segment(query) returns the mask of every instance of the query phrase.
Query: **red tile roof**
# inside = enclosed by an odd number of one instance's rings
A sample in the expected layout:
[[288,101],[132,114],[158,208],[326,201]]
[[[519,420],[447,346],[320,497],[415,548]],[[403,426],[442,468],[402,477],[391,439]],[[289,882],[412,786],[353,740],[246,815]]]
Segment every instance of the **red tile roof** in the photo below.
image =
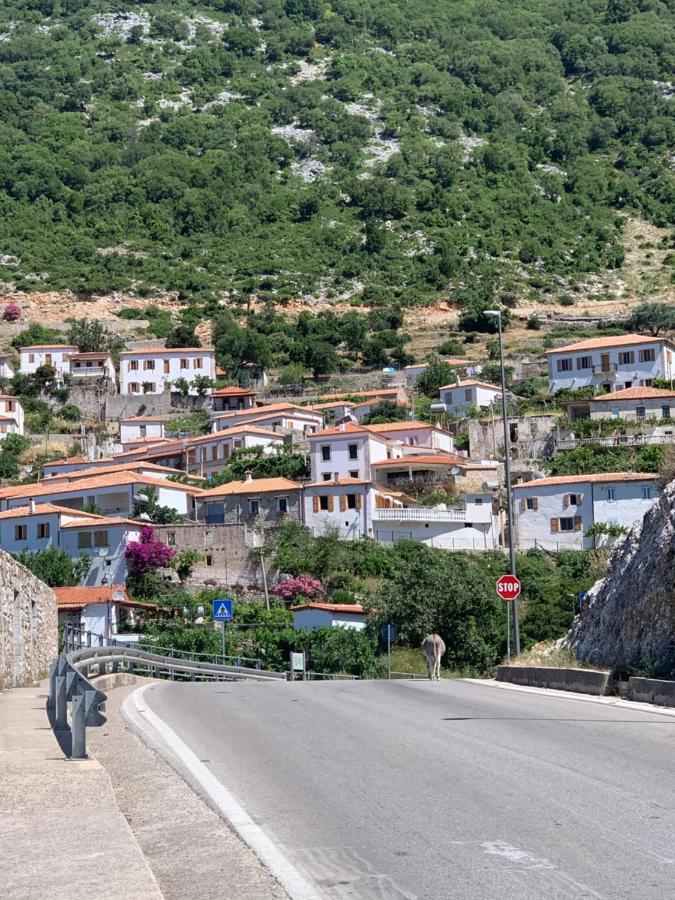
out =
[[[102,585],[100,586],[88,586],[56,587],[52,589],[57,598],[58,609],[79,609],[91,604],[115,602],[119,605],[142,609],[155,610],[159,608],[156,604],[138,602],[131,600],[124,585]],[[115,594],[123,595],[122,599],[116,599]]]
[[211,396],[214,397],[243,396],[254,396],[258,393],[254,390],[235,386],[230,386],[218,389],[213,391]]
[[659,476],[655,473],[617,472],[613,473],[601,473],[584,475],[564,476],[553,476],[540,479],[535,479],[521,484],[513,485],[513,489],[531,489],[546,486],[589,483],[617,483],[635,481],[655,481]]
[[672,343],[668,338],[634,334],[625,335],[610,337],[601,337],[582,341],[545,351],[549,354],[616,347],[630,345],[637,345],[651,343]]
[[301,489],[301,485],[284,477],[257,478],[249,481],[233,481],[203,492],[200,499],[206,500],[230,495],[287,492]]
[[209,355],[215,352],[214,348],[203,347],[179,348],[175,348],[155,347],[136,350],[128,350],[120,352],[120,357],[134,356],[139,355],[170,354],[202,354]]
[[624,400],[639,400],[648,399],[675,398],[675,391],[650,387],[633,387],[601,395],[591,398],[591,402],[605,402],[605,403]]
[[138,475],[132,472],[124,472],[112,471],[95,477],[78,479],[71,482],[55,477],[36,484],[21,485],[0,490],[0,498],[7,499],[36,497],[60,493],[66,493],[90,490],[112,486],[126,486],[134,484],[155,486],[183,491],[188,493],[203,494],[203,489],[149,476]]
[[416,421],[403,421],[370,425],[366,427],[371,431],[376,433],[384,433],[405,430],[442,430],[430,423],[425,423]]
[[411,455],[401,457],[388,459],[377,462],[371,464],[372,467],[392,467],[403,466],[407,467],[426,466],[432,465],[441,466],[451,466],[464,464],[466,460],[462,458],[448,454],[444,455],[424,454]]
[[336,613],[340,613],[356,615],[368,615],[367,611],[362,605],[356,604],[337,604],[318,602],[311,602],[304,604],[290,607],[292,612],[312,609]]
[[380,440],[386,440],[373,430],[376,426],[369,426],[359,425],[352,423],[345,423],[345,424],[321,430],[307,436],[308,440],[321,439],[332,436],[353,435],[367,435]]
[[332,478],[329,480],[315,482],[305,485],[306,488],[340,486],[346,486],[367,485],[371,483],[369,480],[346,476],[338,479],[337,481]]
[[78,348],[74,345],[55,343],[48,344],[28,345],[19,348],[19,351],[29,350],[50,349],[65,349],[77,351]]
[[458,388],[472,387],[474,386],[492,390],[497,392],[501,392],[501,387],[491,383],[473,379],[468,379],[455,383],[442,386],[439,390]]

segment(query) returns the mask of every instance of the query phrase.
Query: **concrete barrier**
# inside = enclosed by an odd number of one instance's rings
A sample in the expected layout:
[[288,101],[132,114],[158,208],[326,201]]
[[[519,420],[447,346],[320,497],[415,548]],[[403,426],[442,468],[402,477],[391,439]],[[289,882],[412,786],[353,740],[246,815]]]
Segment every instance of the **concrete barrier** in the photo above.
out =
[[497,667],[496,680],[524,686],[538,687],[590,694],[601,696],[611,692],[611,673],[602,671],[572,668],[539,667],[529,666],[512,666],[506,665]]
[[634,701],[643,702],[672,707],[675,707],[675,681],[669,681],[636,677],[630,677],[628,687],[628,698]]

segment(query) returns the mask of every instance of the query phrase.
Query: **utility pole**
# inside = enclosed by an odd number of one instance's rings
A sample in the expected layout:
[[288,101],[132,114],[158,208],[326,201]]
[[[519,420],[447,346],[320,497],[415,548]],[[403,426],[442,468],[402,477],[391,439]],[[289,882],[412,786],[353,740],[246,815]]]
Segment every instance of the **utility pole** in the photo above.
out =
[[[510,574],[517,578],[514,539],[513,497],[512,492],[510,466],[510,442],[507,409],[506,389],[501,310],[485,310],[485,314],[497,317],[498,327],[502,392],[504,443],[505,486],[506,491],[510,565]],[[520,653],[520,636],[518,610],[518,599],[514,598],[511,602],[511,607],[514,629],[514,652],[517,657]]]

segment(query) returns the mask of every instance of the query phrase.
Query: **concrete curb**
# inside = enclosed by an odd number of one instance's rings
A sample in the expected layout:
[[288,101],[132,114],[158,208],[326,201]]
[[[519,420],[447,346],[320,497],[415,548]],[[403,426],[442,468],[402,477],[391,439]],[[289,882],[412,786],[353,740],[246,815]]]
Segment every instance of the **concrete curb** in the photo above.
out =
[[114,688],[130,685],[138,683],[137,676],[129,673],[111,673],[91,679],[94,684],[98,690],[105,692]]
[[497,667],[496,680],[523,686],[546,688],[603,696],[611,692],[611,673],[595,670],[571,668],[538,667],[530,666],[507,666]]
[[675,681],[669,681],[636,677],[630,677],[628,685],[628,698],[633,701],[644,702],[662,706],[675,707]]

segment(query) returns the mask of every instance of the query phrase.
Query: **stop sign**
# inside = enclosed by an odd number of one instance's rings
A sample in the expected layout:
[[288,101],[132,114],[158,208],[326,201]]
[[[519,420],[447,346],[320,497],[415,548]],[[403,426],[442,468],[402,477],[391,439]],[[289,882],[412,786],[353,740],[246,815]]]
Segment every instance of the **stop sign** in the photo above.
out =
[[502,600],[512,600],[518,597],[521,591],[521,584],[519,579],[515,576],[508,574],[500,576],[496,583],[496,589],[497,593]]

